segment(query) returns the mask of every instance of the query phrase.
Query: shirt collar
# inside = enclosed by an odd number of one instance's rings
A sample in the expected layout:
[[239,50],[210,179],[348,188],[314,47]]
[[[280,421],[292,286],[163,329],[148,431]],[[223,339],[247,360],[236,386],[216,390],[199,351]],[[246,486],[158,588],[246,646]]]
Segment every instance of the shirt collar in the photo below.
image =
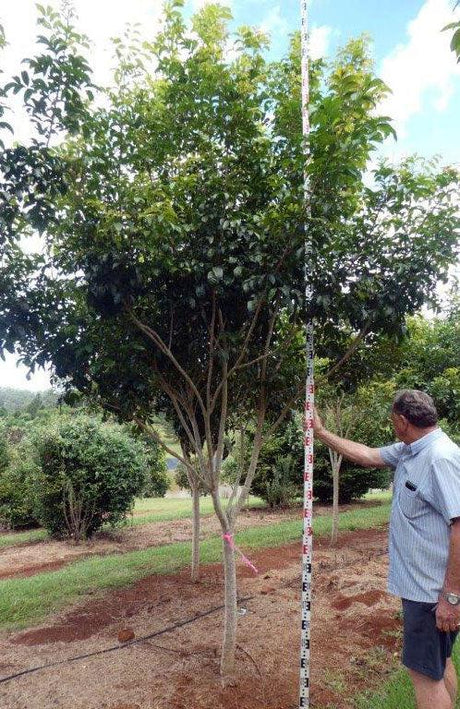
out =
[[413,455],[417,453],[429,445],[434,441],[441,437],[444,433],[441,428],[436,428],[435,430],[427,434],[410,444],[405,444],[405,451]]

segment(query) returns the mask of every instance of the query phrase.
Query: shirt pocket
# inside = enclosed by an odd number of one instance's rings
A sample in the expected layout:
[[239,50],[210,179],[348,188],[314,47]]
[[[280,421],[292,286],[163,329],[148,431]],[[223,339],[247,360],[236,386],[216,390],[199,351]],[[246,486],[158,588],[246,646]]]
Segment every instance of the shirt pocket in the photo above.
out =
[[424,512],[425,504],[423,499],[419,495],[418,490],[413,491],[404,486],[403,485],[399,497],[399,502],[400,508],[404,516],[411,519],[421,516]]

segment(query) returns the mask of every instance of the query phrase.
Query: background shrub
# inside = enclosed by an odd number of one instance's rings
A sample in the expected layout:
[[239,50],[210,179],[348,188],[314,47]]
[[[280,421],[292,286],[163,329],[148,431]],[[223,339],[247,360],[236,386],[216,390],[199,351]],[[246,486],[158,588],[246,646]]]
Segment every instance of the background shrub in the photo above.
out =
[[[289,420],[269,439],[261,449],[255,476],[251,488],[252,492],[268,503],[271,507],[286,506],[292,503],[303,495],[303,441],[302,420],[300,414],[293,414]],[[249,465],[248,456],[244,464]],[[250,451],[250,445],[245,448]]]
[[35,511],[34,490],[34,478],[37,474],[38,469],[31,452],[24,447],[12,455],[9,465],[0,474],[0,525],[10,529],[15,529],[25,527],[39,527]]
[[40,470],[34,480],[35,488],[36,514],[42,525],[54,536],[60,537],[69,536],[78,541],[83,538],[89,537],[105,523],[114,525],[124,519],[133,506],[135,496],[142,491],[148,469],[148,461],[142,444],[132,438],[118,426],[101,422],[97,419],[84,415],[77,415],[72,419],[57,424],[53,429],[44,431],[35,437],[35,442]]
[[142,497],[164,497],[170,486],[170,480],[168,473],[165,452],[158,446],[156,447],[148,445],[145,452],[147,465],[143,485],[139,495]]

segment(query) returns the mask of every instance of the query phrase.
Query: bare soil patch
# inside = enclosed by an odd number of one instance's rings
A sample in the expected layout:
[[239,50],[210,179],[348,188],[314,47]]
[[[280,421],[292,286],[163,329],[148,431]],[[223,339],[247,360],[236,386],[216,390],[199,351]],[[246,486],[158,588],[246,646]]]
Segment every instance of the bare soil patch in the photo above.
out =
[[[222,610],[199,616],[222,605],[222,566],[217,564],[204,567],[200,583],[191,584],[188,571],[166,576],[149,576],[128,588],[106,593],[102,598],[86,599],[38,627],[24,632],[4,634],[0,637],[0,678],[33,667],[119,646],[115,651],[45,669],[0,684],[0,705],[5,709],[199,709],[295,709],[298,705],[298,672],[300,633],[300,577],[301,543],[255,552],[250,556],[261,572],[255,577],[245,566],[239,567],[239,596],[251,598],[240,603],[236,685],[223,689],[219,676],[219,660],[222,625]],[[312,709],[352,709],[352,696],[358,691],[381,682],[394,664],[399,648],[399,601],[384,592],[387,567],[385,531],[369,530],[341,534],[338,548],[330,549],[327,540],[314,540],[314,594],[312,636]],[[168,632],[134,644],[118,642],[121,630],[134,632],[136,640],[169,627]],[[193,622],[173,629],[176,624],[189,620]]]

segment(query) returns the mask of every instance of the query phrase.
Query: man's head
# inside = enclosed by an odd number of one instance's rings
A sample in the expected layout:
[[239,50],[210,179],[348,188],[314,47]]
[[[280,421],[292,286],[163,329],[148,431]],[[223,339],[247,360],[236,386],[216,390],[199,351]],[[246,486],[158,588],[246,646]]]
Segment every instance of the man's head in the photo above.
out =
[[392,408],[392,420],[396,435],[401,440],[406,443],[410,443],[418,439],[437,426],[438,414],[432,398],[423,391],[406,389],[398,391],[395,397]]

